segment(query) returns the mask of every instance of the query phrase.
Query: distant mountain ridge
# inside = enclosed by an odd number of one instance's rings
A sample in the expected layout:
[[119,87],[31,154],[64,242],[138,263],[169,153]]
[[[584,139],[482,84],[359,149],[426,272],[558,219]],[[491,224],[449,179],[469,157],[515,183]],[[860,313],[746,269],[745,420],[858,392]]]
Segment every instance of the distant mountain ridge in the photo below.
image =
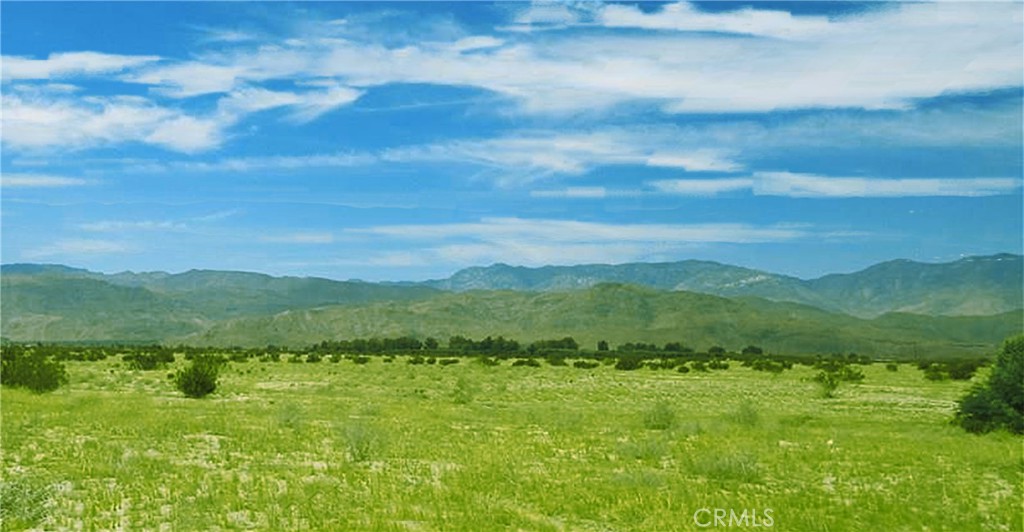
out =
[[60,265],[16,264],[0,266],[0,335],[22,341],[129,341],[259,345],[266,343],[302,345],[329,338],[399,335],[504,334],[527,340],[550,335],[570,335],[589,340],[653,341],[760,342],[778,349],[811,351],[843,345],[869,352],[926,348],[949,352],[983,352],[1007,335],[1024,329],[1022,256],[1003,254],[938,264],[891,260],[851,274],[839,274],[808,280],[706,261],[528,268],[500,265],[462,270],[447,279],[417,283],[374,283],[305,277],[275,277],[258,273],[203,270],[105,274]]
[[428,286],[451,291],[487,290],[555,291],[588,288],[601,283],[614,282],[633,284],[663,290],[683,290],[729,297],[749,296],[804,304],[861,317],[873,317],[889,312],[906,312],[933,315],[983,315],[1000,313],[1024,307],[1024,256],[1010,254],[970,257],[947,263],[923,263],[906,260],[884,262],[854,273],[829,275],[809,280],[713,262],[692,260],[663,263],[631,263],[619,265],[548,266],[537,268],[518,267],[501,264],[463,269],[448,278],[424,282]]

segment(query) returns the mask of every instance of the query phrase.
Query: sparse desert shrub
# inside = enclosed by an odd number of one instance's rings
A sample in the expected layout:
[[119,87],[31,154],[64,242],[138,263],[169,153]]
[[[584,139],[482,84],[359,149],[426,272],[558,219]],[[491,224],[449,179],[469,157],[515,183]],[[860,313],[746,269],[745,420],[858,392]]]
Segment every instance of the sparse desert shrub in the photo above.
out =
[[223,363],[220,359],[203,357],[194,359],[189,366],[178,371],[175,377],[176,388],[188,397],[195,398],[202,398],[214,392],[218,383],[219,373]]
[[154,353],[136,353],[123,355],[122,360],[126,362],[129,369],[146,371],[166,368],[167,365],[172,364],[175,360],[174,354],[170,352],[156,352]]
[[987,381],[983,384],[977,385],[960,400],[954,422],[970,432],[981,433],[1004,428],[1015,434],[1024,434],[1024,334],[1006,340]]
[[621,455],[629,458],[651,462],[657,462],[670,452],[667,444],[659,439],[646,439],[635,442],[624,442],[619,444],[618,450]]
[[453,391],[453,400],[455,404],[467,404],[471,402],[476,392],[475,388],[470,381],[464,377],[460,376],[456,381]]
[[40,480],[23,477],[0,479],[0,524],[3,530],[20,530],[35,529],[46,515],[46,503],[50,496],[51,488]]
[[343,437],[349,459],[354,462],[367,462],[382,455],[386,443],[382,431],[368,424],[360,422],[356,422],[344,426]]
[[644,414],[643,422],[645,428],[652,430],[666,430],[670,428],[675,424],[676,418],[676,413],[667,402],[662,401],[657,403]]
[[775,374],[781,373],[787,367],[781,362],[765,358],[761,358],[755,360],[750,363],[750,367],[754,370],[759,371],[763,371]]
[[924,368],[924,375],[927,380],[934,381],[939,381],[946,380],[949,376],[941,365],[937,363],[933,363]]
[[743,401],[733,413],[732,420],[739,425],[750,428],[757,427],[760,423],[760,414],[751,401]]
[[42,353],[14,348],[5,347],[0,358],[0,383],[6,386],[26,388],[37,393],[49,392],[57,389],[68,381],[67,373],[64,365]]
[[643,364],[641,357],[624,356],[619,358],[614,367],[618,370],[630,371],[639,369]]
[[734,453],[736,454],[703,455],[693,458],[688,466],[692,472],[706,477],[710,480],[723,481],[736,481],[744,483],[754,483],[760,481],[762,469],[757,459],[754,455],[747,453]]
[[824,398],[831,398],[835,397],[835,393],[839,386],[840,380],[835,372],[825,371],[821,371],[815,376],[814,380],[819,383],[821,389],[821,393]]
[[716,359],[708,363],[708,368],[712,370],[727,370],[729,367],[729,363],[724,360]]

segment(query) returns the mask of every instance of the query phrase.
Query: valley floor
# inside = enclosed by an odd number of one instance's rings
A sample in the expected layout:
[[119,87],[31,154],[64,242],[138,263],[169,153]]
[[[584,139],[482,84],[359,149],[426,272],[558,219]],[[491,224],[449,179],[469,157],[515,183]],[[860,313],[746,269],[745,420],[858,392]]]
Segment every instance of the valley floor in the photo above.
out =
[[449,366],[408,365],[402,356],[390,364],[375,356],[369,363],[229,363],[216,394],[200,400],[182,398],[164,371],[128,371],[116,360],[68,363],[71,384],[49,395],[2,389],[2,483],[3,529],[152,530],[264,529],[269,530],[681,530],[765,528],[788,531],[901,530],[1022,530],[1023,440],[1005,433],[974,436],[948,424],[955,403],[970,383],[926,381],[918,369],[902,364],[895,373],[878,364],[864,368],[864,383],[841,385],[834,399],[822,399],[810,368],[800,366],[776,376],[738,367],[708,373],[551,367],[488,367],[467,359]]

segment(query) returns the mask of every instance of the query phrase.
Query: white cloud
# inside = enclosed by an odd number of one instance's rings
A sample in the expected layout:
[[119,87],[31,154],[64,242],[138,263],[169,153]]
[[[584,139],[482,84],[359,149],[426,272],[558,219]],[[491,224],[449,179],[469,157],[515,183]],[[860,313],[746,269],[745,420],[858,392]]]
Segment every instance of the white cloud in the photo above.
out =
[[220,145],[223,140],[223,130],[228,124],[211,119],[205,119],[188,116],[178,116],[161,122],[155,126],[149,134],[142,139],[146,142],[162,146],[172,150],[187,153],[200,152]]
[[53,188],[88,185],[89,181],[79,178],[61,176],[38,174],[10,173],[5,172],[0,177],[0,186],[7,188]]
[[54,257],[75,258],[90,255],[99,255],[123,253],[130,250],[125,245],[115,241],[86,239],[67,239],[57,241],[52,244],[25,251],[22,255],[25,259],[33,260]]
[[184,98],[213,93],[226,93],[232,90],[239,81],[245,69],[239,66],[210,64],[199,62],[187,62],[160,66],[123,76],[124,81],[155,86],[160,94],[176,98]]
[[82,52],[52,53],[45,59],[33,59],[15,56],[3,56],[0,60],[1,67],[3,81],[23,79],[48,79],[73,76],[105,74],[137,67],[161,60],[159,56],[137,55],[121,55],[84,51]]
[[648,243],[657,242],[688,243],[726,242],[741,243],[768,242],[790,240],[806,236],[805,230],[792,226],[776,226],[762,227],[743,224],[614,224],[560,220],[509,218],[484,218],[480,222],[470,223],[422,225],[393,225],[351,230],[351,232],[405,239],[435,239],[468,238],[493,242],[526,241],[541,241],[551,243],[586,242],[596,243],[621,242]]
[[760,172],[749,178],[704,179],[680,179],[652,181],[648,184],[660,193],[685,196],[712,196],[727,192],[747,191],[760,196],[778,196],[808,198],[903,197],[939,197],[944,196],[975,197],[1012,194],[1021,187],[1021,179],[1011,178],[877,178],[827,176],[784,172]]
[[133,221],[126,221],[108,220],[79,224],[78,228],[84,231],[93,232],[107,232],[118,233],[132,231],[179,231],[188,229],[187,224],[171,221],[155,221],[151,220]]
[[331,233],[325,232],[300,232],[285,235],[275,236],[267,236],[260,238],[265,242],[287,244],[329,244],[334,242],[334,237]]
[[686,2],[664,5],[658,12],[645,13],[636,6],[610,3],[599,10],[598,20],[601,25],[612,28],[634,28],[696,32],[719,32],[781,38],[797,38],[820,37],[832,29],[833,25],[826,16],[796,16],[784,11],[747,8],[717,13],[704,12]]
[[29,98],[16,94],[6,94],[3,99],[3,118],[2,139],[5,145],[17,149],[39,149],[60,148],[77,149],[131,142],[146,142],[189,153],[214,148],[222,142],[222,129],[228,125],[211,119],[193,117],[176,110],[160,106],[140,97],[97,97],[77,98],[41,95]]
[[609,193],[605,187],[567,187],[569,188],[554,190],[535,190],[530,192],[532,197],[547,198],[576,198],[599,199],[608,197]]
[[598,166],[615,165],[634,165],[677,168],[688,171],[734,171],[743,168],[731,159],[725,151],[705,148],[688,150],[684,147],[675,146],[671,137],[665,135],[666,131],[613,129],[580,133],[540,132],[491,139],[456,141],[447,143],[387,150],[380,156],[383,160],[397,162],[458,162],[478,165],[495,170],[494,177],[501,185],[513,185],[532,181],[555,174],[568,175],[580,175]]
[[754,186],[754,194],[767,196],[814,197],[928,197],[948,196],[973,197],[1011,194],[1018,191],[1023,183],[1018,178],[973,178],[969,179],[913,178],[892,179],[824,176],[783,172],[766,172],[755,174]]
[[[383,247],[393,244],[402,245],[401,259],[409,264],[433,264],[440,263],[464,265],[497,262],[534,265],[591,262],[624,262],[672,256],[685,249],[713,243],[747,244],[790,241],[813,235],[806,227],[782,224],[767,226],[757,226],[746,224],[620,224],[544,219],[500,218],[486,218],[476,222],[449,224],[397,225],[352,229],[347,233],[371,237]],[[396,253],[384,250],[365,261],[384,261]]]
[[703,197],[744,190],[749,190],[753,188],[754,180],[747,178],[727,178],[723,179],[689,179],[659,180],[648,183],[658,191],[666,194]]

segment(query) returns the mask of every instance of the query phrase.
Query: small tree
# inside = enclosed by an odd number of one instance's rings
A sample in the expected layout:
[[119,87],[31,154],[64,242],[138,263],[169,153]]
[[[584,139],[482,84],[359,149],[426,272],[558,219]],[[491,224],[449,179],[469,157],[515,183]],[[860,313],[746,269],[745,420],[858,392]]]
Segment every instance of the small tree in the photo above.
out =
[[195,398],[202,398],[212,393],[216,390],[219,373],[222,361],[211,357],[195,358],[189,366],[178,371],[175,377],[175,383],[177,388],[188,397]]
[[17,346],[5,346],[0,360],[0,383],[6,386],[26,388],[37,393],[49,392],[57,389],[68,381],[67,372],[63,364],[51,358],[41,351],[33,351]]
[[1019,335],[1005,341],[987,382],[972,388],[970,392],[960,400],[954,422],[970,432],[981,433],[1003,428],[1017,434],[1024,434],[1024,335]]

